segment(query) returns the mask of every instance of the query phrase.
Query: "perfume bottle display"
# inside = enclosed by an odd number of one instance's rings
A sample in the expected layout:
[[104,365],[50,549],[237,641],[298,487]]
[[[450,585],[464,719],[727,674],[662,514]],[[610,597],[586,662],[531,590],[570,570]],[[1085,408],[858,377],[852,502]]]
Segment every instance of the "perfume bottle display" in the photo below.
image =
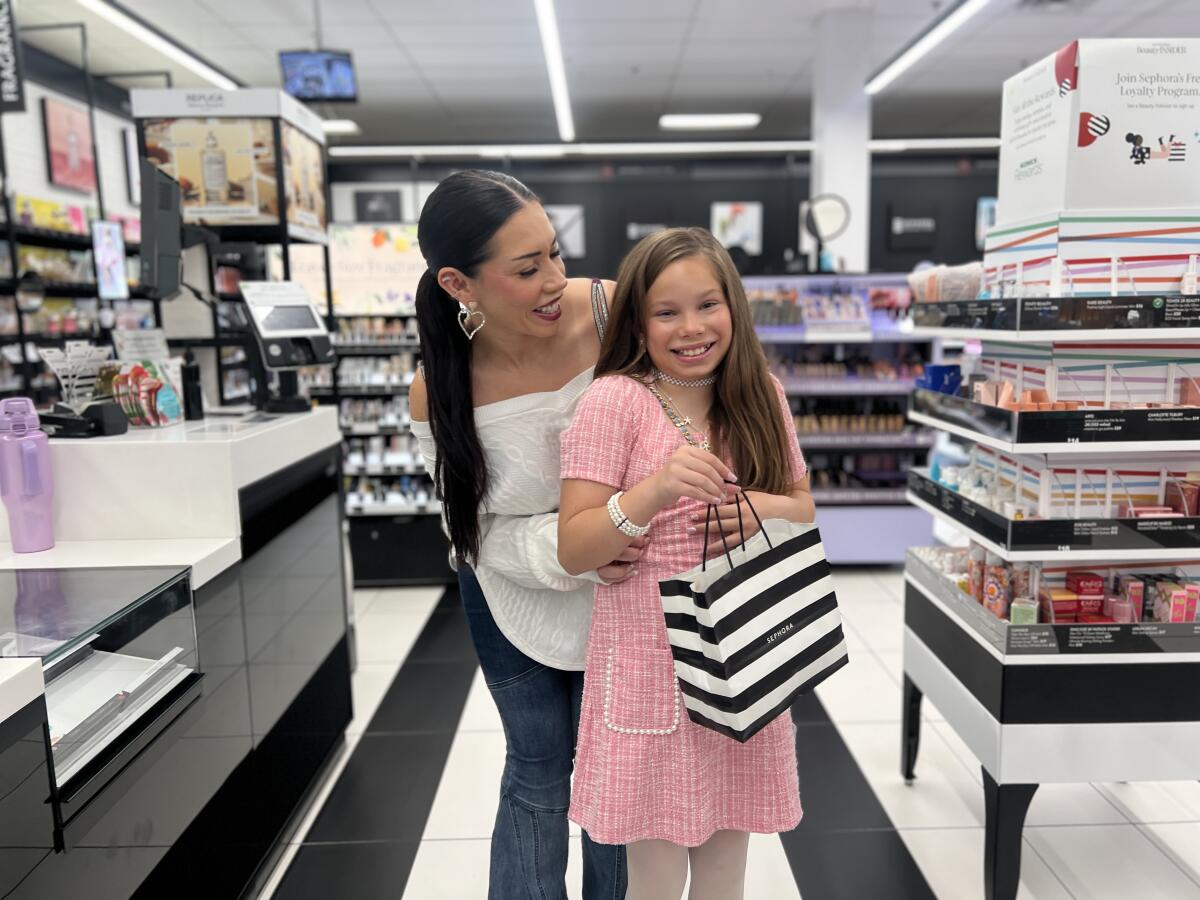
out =
[[203,191],[205,203],[225,203],[228,195],[227,160],[225,151],[220,148],[215,134],[210,131],[205,140],[205,148],[201,155]]

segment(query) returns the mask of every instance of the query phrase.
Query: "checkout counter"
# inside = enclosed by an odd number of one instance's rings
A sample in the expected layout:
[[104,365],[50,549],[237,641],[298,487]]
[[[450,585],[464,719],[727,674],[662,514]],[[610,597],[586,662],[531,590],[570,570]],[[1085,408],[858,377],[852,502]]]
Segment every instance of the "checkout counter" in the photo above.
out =
[[[312,785],[338,750],[351,715],[351,652],[338,478],[340,432],[333,407],[294,415],[248,414],[88,440],[52,440],[57,546],[42,553],[16,555],[0,543],[0,898],[251,897],[283,846]],[[0,540],[8,526],[0,515]]]

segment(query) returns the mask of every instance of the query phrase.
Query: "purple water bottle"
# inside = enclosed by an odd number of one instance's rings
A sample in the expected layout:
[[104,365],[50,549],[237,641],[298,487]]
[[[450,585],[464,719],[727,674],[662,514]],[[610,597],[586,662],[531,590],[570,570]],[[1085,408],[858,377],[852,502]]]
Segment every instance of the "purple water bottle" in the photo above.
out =
[[20,554],[48,550],[55,545],[53,531],[53,481],[47,436],[40,428],[40,422],[33,401],[28,398],[19,397],[0,400],[0,495],[7,510],[12,549]]

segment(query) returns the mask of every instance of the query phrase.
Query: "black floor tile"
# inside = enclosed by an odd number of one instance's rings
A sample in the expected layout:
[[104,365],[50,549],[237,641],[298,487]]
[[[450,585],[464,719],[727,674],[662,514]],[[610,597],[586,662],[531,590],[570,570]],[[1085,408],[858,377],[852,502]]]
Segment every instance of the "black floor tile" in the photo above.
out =
[[892,828],[891,822],[833,724],[822,726],[811,724],[797,730],[797,750],[801,800],[805,816],[796,832],[803,834],[846,830]]
[[453,733],[411,735],[363,735],[307,837],[307,842],[398,841],[420,841],[431,808],[453,738]]
[[819,724],[830,724],[830,719],[814,693],[801,694],[794,703],[791,710],[793,721],[798,725],[814,723]]
[[801,895],[806,900],[864,900],[871,898],[882,900],[935,900],[935,896],[898,833],[889,829],[884,830],[829,832],[810,831],[806,834],[795,832],[783,835],[783,843]]
[[[447,608],[444,598],[428,621],[409,653],[406,661],[467,661],[476,662],[477,658],[465,615],[460,605]],[[458,603],[457,594],[453,594],[454,604]]]
[[300,848],[285,877],[274,895],[277,900],[330,900],[334,898],[353,898],[357,900],[400,900],[419,846],[419,841],[400,842],[332,844],[305,844]]
[[446,732],[453,733],[456,729],[477,668],[475,659],[468,661],[440,662],[407,661],[385,695],[366,729],[366,733]]

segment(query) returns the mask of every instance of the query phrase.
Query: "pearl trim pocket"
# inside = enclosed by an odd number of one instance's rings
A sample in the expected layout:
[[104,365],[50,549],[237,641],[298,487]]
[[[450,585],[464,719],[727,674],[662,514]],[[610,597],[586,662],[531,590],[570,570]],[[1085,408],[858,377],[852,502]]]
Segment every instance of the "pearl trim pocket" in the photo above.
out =
[[[615,723],[611,710],[614,679],[614,660],[615,650],[610,649],[607,654],[604,688],[603,721],[606,728],[616,733],[630,735],[669,735],[677,731],[681,723],[681,710],[682,706],[678,683],[672,668],[672,696],[673,718],[670,726],[664,728],[642,727],[631,727]],[[669,651],[648,651],[652,652],[666,652],[669,656]]]

